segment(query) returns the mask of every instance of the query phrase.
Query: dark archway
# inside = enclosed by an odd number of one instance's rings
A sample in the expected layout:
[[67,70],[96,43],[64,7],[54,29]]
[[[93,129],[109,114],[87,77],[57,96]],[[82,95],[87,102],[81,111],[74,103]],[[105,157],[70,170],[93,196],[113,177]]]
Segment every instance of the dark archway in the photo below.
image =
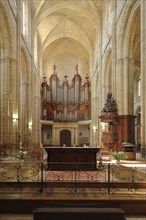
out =
[[60,146],[66,145],[67,146],[71,146],[71,132],[68,130],[62,130],[60,133]]

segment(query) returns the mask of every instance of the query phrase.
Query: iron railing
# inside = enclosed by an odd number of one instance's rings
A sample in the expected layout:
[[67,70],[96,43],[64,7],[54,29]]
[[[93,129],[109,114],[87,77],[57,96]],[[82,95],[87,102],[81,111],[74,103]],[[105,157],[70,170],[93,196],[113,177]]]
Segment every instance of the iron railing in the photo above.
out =
[[[80,167],[89,167],[89,163],[80,164],[68,163],[49,163],[39,162],[13,161],[5,161],[1,161],[0,166],[0,194],[9,193],[52,193],[56,191],[54,190],[59,190],[64,193],[73,192],[77,193],[81,191],[83,193],[88,191],[92,192],[112,194],[124,189],[129,191],[134,190],[139,192],[145,189],[146,185],[146,166],[143,164],[136,165],[128,164],[120,164],[120,165],[109,163],[104,163],[102,167],[98,167],[93,170],[84,169],[80,169]],[[64,169],[54,169],[54,167],[60,167],[64,167]]]

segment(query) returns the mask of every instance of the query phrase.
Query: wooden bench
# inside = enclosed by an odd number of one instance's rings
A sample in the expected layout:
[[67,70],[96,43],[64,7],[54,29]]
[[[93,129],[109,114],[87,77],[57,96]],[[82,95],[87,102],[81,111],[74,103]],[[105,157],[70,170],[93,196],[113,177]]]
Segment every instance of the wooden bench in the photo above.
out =
[[103,208],[99,207],[46,207],[48,208],[43,207],[41,208],[35,208],[33,211],[34,220],[46,220],[50,219],[55,220],[96,220],[123,220],[125,219],[124,214],[125,213],[121,208],[107,207]]

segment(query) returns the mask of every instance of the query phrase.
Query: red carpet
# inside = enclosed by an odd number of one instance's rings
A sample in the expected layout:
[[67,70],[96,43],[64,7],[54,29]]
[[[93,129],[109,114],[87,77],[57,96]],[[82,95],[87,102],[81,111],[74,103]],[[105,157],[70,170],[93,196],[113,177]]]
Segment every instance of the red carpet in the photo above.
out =
[[91,182],[89,181],[96,182],[103,182],[107,181],[107,176],[105,172],[103,171],[46,171],[44,174],[44,180],[47,181],[78,181],[82,181]]

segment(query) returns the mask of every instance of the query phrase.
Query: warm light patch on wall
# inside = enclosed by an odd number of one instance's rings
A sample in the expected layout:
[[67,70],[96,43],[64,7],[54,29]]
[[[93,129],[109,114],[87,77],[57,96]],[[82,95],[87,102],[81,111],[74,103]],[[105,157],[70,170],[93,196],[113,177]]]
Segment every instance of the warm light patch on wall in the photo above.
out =
[[31,120],[28,124],[28,128],[31,129],[32,127],[32,122]]
[[12,119],[12,120],[15,124],[18,119],[18,115],[17,114],[13,114]]

